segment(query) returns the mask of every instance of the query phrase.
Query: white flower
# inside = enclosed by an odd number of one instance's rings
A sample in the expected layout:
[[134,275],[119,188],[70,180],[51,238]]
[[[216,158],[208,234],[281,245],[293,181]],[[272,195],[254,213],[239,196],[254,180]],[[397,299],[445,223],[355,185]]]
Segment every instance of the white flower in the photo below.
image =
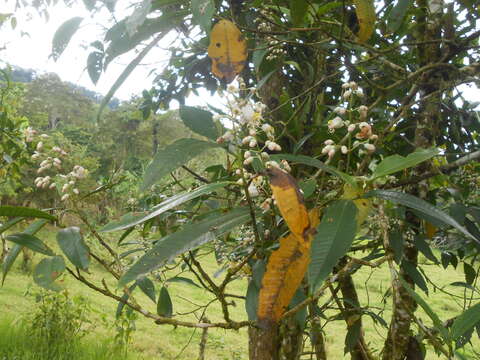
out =
[[256,139],[252,139],[251,141],[250,139],[249,146],[251,148],[253,148],[257,146],[257,142]]
[[249,158],[245,158],[245,160],[243,162],[244,165],[246,166],[252,163],[254,158],[252,157],[247,157]]
[[239,185],[243,185],[244,184],[243,179],[239,179],[235,182]]
[[271,167],[280,168],[279,164],[275,161],[267,161],[269,162],[265,162],[267,163],[265,164],[267,168]]
[[63,193],[67,191],[69,186],[69,184],[67,183],[63,185],[61,191]]
[[39,158],[40,157],[40,153],[39,153],[35,151],[33,155],[31,157],[32,160],[35,160]]
[[256,135],[256,130],[254,128],[250,128],[249,131],[249,135],[254,136]]
[[376,147],[375,149],[375,145],[368,143],[367,143],[363,145],[367,151],[371,153],[375,151]]
[[378,135],[374,134],[372,134],[369,139],[373,141],[377,140],[378,139]]
[[348,100],[350,97],[352,93],[352,91],[350,90],[348,90],[344,92],[343,97],[346,100]]
[[356,124],[350,124],[347,129],[349,133],[354,131],[356,127]]
[[360,88],[353,91],[353,93],[357,96],[361,98],[364,96],[363,90]]
[[37,144],[36,149],[37,151],[41,151],[43,147],[43,142],[41,141],[38,143]]
[[240,123],[243,124],[249,123],[253,121],[255,116],[255,112],[251,104],[247,104],[241,108],[240,113]]
[[336,148],[333,145],[329,144],[330,145],[326,145],[322,150],[322,154],[327,154],[330,150]]
[[337,116],[333,119],[328,121],[328,128],[331,129],[338,129],[344,126],[344,122],[343,119]]
[[347,146],[343,145],[342,147],[341,145],[341,150],[342,154],[346,154],[348,153],[348,149]]
[[256,186],[252,183],[253,184],[250,184],[248,188],[248,192],[251,197],[257,197],[259,194],[259,192]]
[[56,152],[60,152],[63,150],[57,146],[54,146],[52,149],[52,151]]
[[346,109],[342,107],[336,107],[334,110],[335,113],[339,115],[345,115],[346,113]]
[[356,82],[352,81],[349,83],[349,87],[353,90],[356,90],[358,88],[358,84]]
[[328,139],[324,141],[324,144],[327,145],[333,145],[334,143],[334,141],[330,139]]
[[350,87],[350,83],[346,83],[342,84],[342,89],[349,89]]
[[328,153],[328,157],[330,158],[334,156],[336,151],[335,148],[331,148],[333,149],[330,149]]
[[235,174],[239,176],[243,173],[242,172],[241,169],[236,169]]
[[79,194],[79,190],[76,188],[75,188],[72,190],[73,192],[74,193],[77,195]]
[[61,197],[61,201],[63,201],[67,200],[70,196],[69,194],[65,194]]
[[260,154],[261,158],[265,160],[269,158],[270,156],[267,152],[263,152]]
[[274,131],[274,129],[270,124],[264,123],[261,127],[264,132],[267,133],[273,133]]
[[283,160],[282,159],[281,164],[284,170],[288,171],[286,172],[291,172],[291,168],[287,160]]
[[242,143],[243,145],[247,145],[253,138],[252,136],[247,136],[242,139]]
[[49,189],[54,189],[56,187],[56,183],[51,183],[49,187]]
[[49,135],[43,133],[43,134],[40,135],[40,137],[45,139],[50,137],[49,136]]
[[252,157],[252,153],[250,151],[246,151],[244,154],[244,158],[248,158]]
[[40,167],[44,167],[48,164],[50,163],[48,159],[47,160],[43,160],[40,164]]

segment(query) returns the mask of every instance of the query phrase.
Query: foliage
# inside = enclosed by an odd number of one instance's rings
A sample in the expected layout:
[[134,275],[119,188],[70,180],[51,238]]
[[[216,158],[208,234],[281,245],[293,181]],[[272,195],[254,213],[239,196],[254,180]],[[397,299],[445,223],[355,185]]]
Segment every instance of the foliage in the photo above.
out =
[[[95,39],[95,60],[87,64],[94,82],[119,55],[138,50],[107,96],[107,101],[144,57],[168,32],[177,32],[168,66],[157,76],[155,86],[134,103],[123,107],[123,119],[112,112],[106,113],[104,131],[96,136],[110,136],[109,115],[124,129],[104,142],[97,141],[98,153],[124,146],[119,162],[130,160],[127,170],[143,176],[143,184],[127,215],[106,225],[103,230],[120,231],[116,244],[105,239],[81,208],[86,198],[73,196],[55,211],[72,214],[89,235],[74,257],[69,246],[60,246],[59,253],[49,253],[28,235],[30,248],[47,255],[35,269],[37,284],[52,288],[61,270],[98,292],[119,302],[120,313],[125,306],[160,324],[202,329],[206,335],[209,328],[233,329],[249,327],[250,359],[300,359],[305,352],[322,360],[326,349],[321,324],[339,320],[346,324],[345,349],[355,359],[374,359],[373,350],[364,336],[363,319],[371,317],[381,324],[385,342],[380,352],[385,360],[400,360],[425,350],[451,359],[472,337],[479,311],[474,302],[478,272],[476,268],[480,237],[478,170],[480,124],[473,105],[464,100],[456,86],[473,83],[478,75],[478,32],[470,1],[455,1],[444,7],[435,1],[402,2],[356,1],[351,2],[303,1],[179,1],[139,2],[126,17],[115,22],[101,39]],[[464,277],[463,313],[452,319],[442,319],[416,291],[417,287],[427,294],[430,281],[418,256],[422,253],[438,270],[463,263]],[[223,320],[216,322],[207,321],[209,303],[197,306],[195,321],[176,311],[176,301],[168,290],[172,269],[190,274],[220,304]],[[354,281],[353,275],[362,269],[384,265],[390,270],[390,286],[383,299],[391,308],[390,314],[360,302],[359,292],[368,292]],[[181,104],[180,119],[195,134],[163,144],[156,141],[153,124],[160,109],[168,108],[173,99]],[[85,269],[88,253],[119,285],[118,292],[64,263],[64,258]],[[184,106],[188,94],[202,88],[218,94],[225,106],[194,110]],[[140,124],[152,122],[152,161],[144,168],[136,148]],[[212,251],[223,274],[219,279],[208,274],[198,260],[201,251]],[[236,66],[234,40],[242,43],[245,36],[251,54],[249,66]],[[157,314],[148,311],[134,299],[140,290],[157,303]],[[245,300],[247,312],[243,319],[231,318],[232,299]],[[251,278],[245,293],[231,293],[227,288],[245,275]],[[216,27],[232,23],[236,37],[217,40]],[[62,50],[73,35],[71,26],[66,33],[57,32],[53,43]],[[114,183],[106,174],[104,185],[91,192],[108,194]],[[323,212],[318,227],[307,215],[309,208]],[[202,152],[210,156],[209,163],[199,162],[195,170],[189,166]],[[434,325],[425,325],[415,314],[419,305]],[[223,50],[220,55],[208,50],[209,40]],[[430,241],[426,223],[438,229]],[[208,64],[207,51],[213,58],[213,75]],[[242,77],[226,86],[240,70]],[[212,16],[219,21],[210,30]],[[434,248],[442,251],[438,262]],[[104,126],[93,121],[92,128]]]

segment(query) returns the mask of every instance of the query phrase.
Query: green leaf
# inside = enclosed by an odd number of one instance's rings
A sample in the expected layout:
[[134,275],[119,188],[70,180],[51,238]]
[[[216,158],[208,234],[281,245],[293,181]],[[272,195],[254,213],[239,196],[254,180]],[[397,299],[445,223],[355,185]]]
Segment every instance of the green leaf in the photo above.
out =
[[103,67],[103,65],[104,53],[97,51],[92,51],[89,55],[87,59],[87,69],[89,76],[93,83],[94,84],[96,85],[100,77]]
[[6,239],[13,242],[17,244],[28,248],[36,252],[49,256],[55,255],[41,240],[34,236],[29,234],[23,233],[19,233],[15,234],[9,235],[5,237]]
[[290,161],[299,163],[310,166],[315,167],[333,175],[339,177],[347,183],[351,185],[352,187],[357,188],[357,183],[354,177],[353,177],[334,168],[329,166],[318,160],[314,158],[302,155],[284,154],[275,154],[270,156],[273,160],[280,159],[284,159]]
[[392,33],[396,32],[402,23],[409,8],[413,4],[413,0],[398,0],[396,5],[393,8],[389,14],[387,21],[387,26],[388,30]]
[[394,261],[399,265],[403,256],[404,243],[404,239],[399,229],[397,228],[398,229],[393,229],[389,234],[389,243],[391,248],[392,248],[394,256]]
[[256,284],[254,280],[252,279],[249,283],[248,285],[245,302],[245,309],[247,313],[248,319],[248,320],[252,321],[256,321],[257,319],[258,299],[259,293],[259,289]]
[[[102,100],[100,104],[99,109],[97,113],[97,120],[98,122],[104,109],[108,104],[113,97],[116,92],[130,75],[134,69],[138,66],[145,56],[149,53],[151,49],[155,47],[160,40],[167,34],[167,30],[165,32],[158,34],[148,45],[144,47],[132,61],[128,64],[114,83],[108,92]],[[105,66],[108,65],[106,61]]]
[[60,248],[73,265],[83,270],[87,270],[89,265],[90,260],[89,258],[90,254],[89,249],[84,240],[82,236],[78,227],[70,227],[58,231],[57,236],[57,241]]
[[428,287],[426,282],[423,276],[417,268],[417,267],[407,261],[403,261],[402,266],[408,275],[418,287],[428,295]]
[[126,18],[125,24],[126,30],[131,38],[137,31],[140,26],[145,22],[146,18],[150,11],[152,7],[152,0],[143,0],[142,2],[136,5],[134,10],[132,14]]
[[294,26],[300,26],[304,24],[305,15],[307,14],[308,4],[305,0],[289,0],[290,15],[292,22]]
[[173,305],[170,296],[166,287],[162,287],[160,291],[159,297],[157,305],[157,314],[164,317],[171,317],[173,313]]
[[61,287],[54,281],[62,274],[66,267],[62,256],[53,256],[53,257],[47,258],[42,259],[37,265],[34,270],[33,279],[36,284],[46,289],[56,291],[60,291]]
[[250,220],[250,213],[248,208],[238,208],[223,215],[213,216],[197,223],[193,223],[186,225],[178,231],[167,236],[157,241],[153,247],[144,255],[120,278],[118,286],[120,287],[162,266],[180,254],[198,247],[229,231],[235,227],[243,224]]
[[7,230],[23,220],[24,220],[24,217],[16,217],[10,220],[5,223],[1,223],[0,228],[0,234],[1,234]]
[[453,227],[471,239],[478,242],[474,236],[470,234],[467,230],[454,219],[436,207],[429,203],[412,195],[401,192],[390,190],[373,190],[364,195],[365,198],[373,197],[377,197],[400,204],[418,211],[418,212],[426,217],[435,219],[443,223]]
[[355,219],[357,211],[355,204],[349,200],[338,200],[328,207],[317,229],[317,233],[313,240],[311,250],[311,260],[308,270],[308,277],[311,290],[312,293],[319,287],[331,272],[333,268],[341,257],[345,255],[354,239],[357,226]]
[[0,206],[0,216],[17,217],[21,216],[22,217],[28,217],[41,218],[51,220],[56,220],[56,217],[49,214],[43,211],[37,209],[25,207],[17,206],[11,206],[5,205],[7,206]]
[[126,291],[121,297],[121,300],[123,301],[119,301],[117,306],[116,313],[115,315],[117,319],[121,316],[123,309],[125,306],[126,305],[125,302],[127,302],[130,296],[136,287],[137,286],[137,282],[136,282],[130,286],[127,293]]
[[[2,264],[2,286],[3,286],[6,276],[8,273],[23,247],[19,244],[15,244],[8,252]],[[49,220],[44,219],[40,219],[35,221],[26,228],[22,233],[33,235],[41,229]],[[18,219],[22,220],[24,218],[15,218],[14,220]]]
[[466,263],[464,263],[464,268],[465,280],[467,284],[472,285],[473,285],[474,282],[477,275],[475,270],[470,264]]
[[203,30],[208,34],[210,32],[212,19],[214,14],[216,10],[215,6],[215,2],[212,0],[191,0],[192,13],[193,17],[193,23],[200,25]]
[[188,201],[210,193],[231,184],[228,182],[222,182],[220,183],[206,184],[190,192],[181,193],[170,198],[155,206],[147,212],[132,216],[133,215],[129,214],[118,221],[111,222],[104,226],[100,231],[103,232],[108,232],[126,229],[145,222],[167,211]]
[[401,156],[397,154],[387,157],[378,164],[373,173],[371,179],[372,180],[395,173],[404,169],[412,167],[435,156],[439,153],[438,149],[434,148],[430,149],[424,149],[418,150],[410,154],[406,157]]
[[82,17],[73,17],[62,24],[56,31],[53,38],[52,45],[52,51],[51,55],[56,62],[58,59],[66,48],[72,37],[78,29],[83,19]]
[[142,291],[146,295],[156,304],[155,286],[153,282],[147,277],[142,277],[144,278],[137,279],[137,281],[136,282]]
[[198,288],[202,288],[192,280],[188,278],[179,276],[175,276],[175,277],[167,279],[167,282],[182,283],[183,283],[194,286]]
[[418,250],[423,253],[424,256],[436,264],[440,264],[438,260],[433,253],[433,252],[430,246],[426,241],[424,236],[420,235],[416,235],[414,238],[414,243]]
[[179,113],[180,117],[185,125],[194,132],[198,134],[206,137],[211,139],[215,141],[218,137],[217,129],[213,120],[213,115],[208,111],[203,110],[198,108],[187,106],[180,106]]
[[455,319],[452,325],[450,333],[453,341],[455,341],[463,335],[474,327],[480,320],[480,303],[477,303],[464,312]]
[[163,177],[202,153],[207,149],[218,148],[218,144],[191,138],[183,138],[176,141],[157,152],[153,160],[146,169],[141,189],[144,190],[162,179]]
[[414,299],[416,303],[420,305],[428,316],[429,316],[433,323],[434,327],[438,330],[442,337],[448,343],[450,340],[449,334],[447,329],[437,315],[429,305],[416,293],[404,279],[400,278],[398,279],[402,284],[404,288],[410,295]]

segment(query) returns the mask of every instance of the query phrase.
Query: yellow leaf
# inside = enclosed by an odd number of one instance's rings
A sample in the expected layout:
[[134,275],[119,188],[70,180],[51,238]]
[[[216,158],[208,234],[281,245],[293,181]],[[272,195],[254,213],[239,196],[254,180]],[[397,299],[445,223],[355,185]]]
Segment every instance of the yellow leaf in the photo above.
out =
[[220,79],[225,79],[228,84],[244,69],[247,57],[247,44],[242,34],[233,22],[226,20],[221,20],[216,24],[214,25],[210,34],[210,43],[208,49],[208,55],[212,60],[212,73]]
[[432,239],[436,233],[437,232],[437,228],[434,225],[427,221],[425,221],[424,225],[427,238]]
[[348,184],[344,184],[344,192],[342,198],[349,200],[353,200],[353,201],[357,208],[357,215],[356,219],[357,223],[357,227],[361,226],[368,216],[371,210],[372,205],[370,200],[361,198],[362,199],[355,199],[363,195],[363,191],[357,188],[354,188]]
[[273,167],[266,170],[267,173],[270,179],[270,186],[280,212],[292,233],[301,238],[305,237],[305,231],[309,229],[310,224],[303,197],[295,180],[291,175],[284,171]]
[[374,5],[373,0],[353,0],[356,9],[356,13],[359,24],[359,31],[357,35],[360,42],[364,42],[368,40],[371,36],[374,30],[374,28],[376,17],[375,9]]
[[[257,315],[260,323],[267,324],[278,321],[286,310],[303,279],[309,264],[311,240],[314,231],[308,231],[306,237],[303,239],[293,233],[280,239],[280,245],[279,249],[273,252],[268,261],[259,295]],[[309,211],[308,216],[311,220],[312,225],[316,227],[319,222],[319,210],[316,208]]]

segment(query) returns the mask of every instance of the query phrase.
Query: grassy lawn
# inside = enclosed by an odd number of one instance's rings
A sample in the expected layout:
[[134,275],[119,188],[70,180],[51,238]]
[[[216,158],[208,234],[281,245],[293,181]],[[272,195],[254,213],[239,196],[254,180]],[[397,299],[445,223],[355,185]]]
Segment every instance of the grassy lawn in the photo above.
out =
[[[189,360],[197,358],[201,331],[192,329],[156,325],[150,320],[140,316],[136,322],[136,330],[133,335],[133,342],[129,349],[129,359],[162,359],[166,360],[181,359]],[[15,328],[1,325],[7,323],[16,322],[36,307],[33,295],[25,295],[26,291],[33,292],[38,290],[30,275],[22,273],[18,267],[19,259],[0,290],[0,306],[2,314],[0,318],[0,337],[11,336]],[[443,321],[461,313],[463,305],[463,288],[447,285],[456,281],[464,281],[464,276],[460,265],[458,272],[451,267],[446,270],[430,264],[422,257],[421,262],[426,274],[439,288],[443,288],[448,294],[442,292],[429,285],[429,297],[417,289],[421,297],[425,298]],[[115,328],[111,325],[115,320],[116,301],[92,291],[69,276],[65,276],[62,280],[70,295],[86,295],[93,310],[92,319],[93,325],[84,341],[93,349],[98,343],[110,343],[115,335]],[[354,275],[362,307],[369,307],[389,322],[391,314],[391,297],[384,298],[385,293],[390,287],[390,274],[385,266],[377,269],[363,268]],[[243,329],[237,332],[218,329],[210,329],[208,335],[206,358],[210,360],[225,360],[248,359],[247,330]],[[176,314],[190,314],[182,316],[182,320],[196,321],[202,310],[197,310],[195,315],[192,311],[210,302],[213,297],[206,291],[184,283],[170,283],[168,288],[171,294]],[[335,359],[341,358],[345,333],[345,324],[343,320],[328,322],[325,327],[328,354],[336,354]],[[372,349],[378,353],[382,347],[387,330],[365,315],[364,320],[365,336]],[[95,264],[88,278],[98,284],[105,278],[111,289],[115,289],[115,282]],[[208,307],[205,314],[210,321],[222,321],[221,308],[217,302],[213,302]],[[231,317],[235,320],[246,320],[246,314],[243,301],[235,298],[236,306],[231,308]],[[138,289],[135,293],[136,300],[151,312],[156,313],[155,304]],[[229,293],[244,295],[247,284],[247,279],[235,281],[228,289]],[[212,255],[202,257],[202,264],[212,276],[219,268]],[[38,236],[50,245],[54,244],[55,229],[45,229]],[[420,308],[416,314],[428,327],[432,324]],[[430,351],[428,359],[440,358]],[[474,346],[479,346],[479,341],[474,333]],[[39,262],[40,256],[36,255],[34,260]],[[326,316],[332,315],[333,311],[327,311]],[[97,359],[110,359],[107,355]],[[190,277],[187,272],[180,275]],[[327,292],[323,298],[329,297]],[[478,302],[476,297],[472,303]],[[472,346],[467,345],[467,351]],[[160,285],[156,289],[158,294]],[[0,343],[0,356],[2,352]]]

